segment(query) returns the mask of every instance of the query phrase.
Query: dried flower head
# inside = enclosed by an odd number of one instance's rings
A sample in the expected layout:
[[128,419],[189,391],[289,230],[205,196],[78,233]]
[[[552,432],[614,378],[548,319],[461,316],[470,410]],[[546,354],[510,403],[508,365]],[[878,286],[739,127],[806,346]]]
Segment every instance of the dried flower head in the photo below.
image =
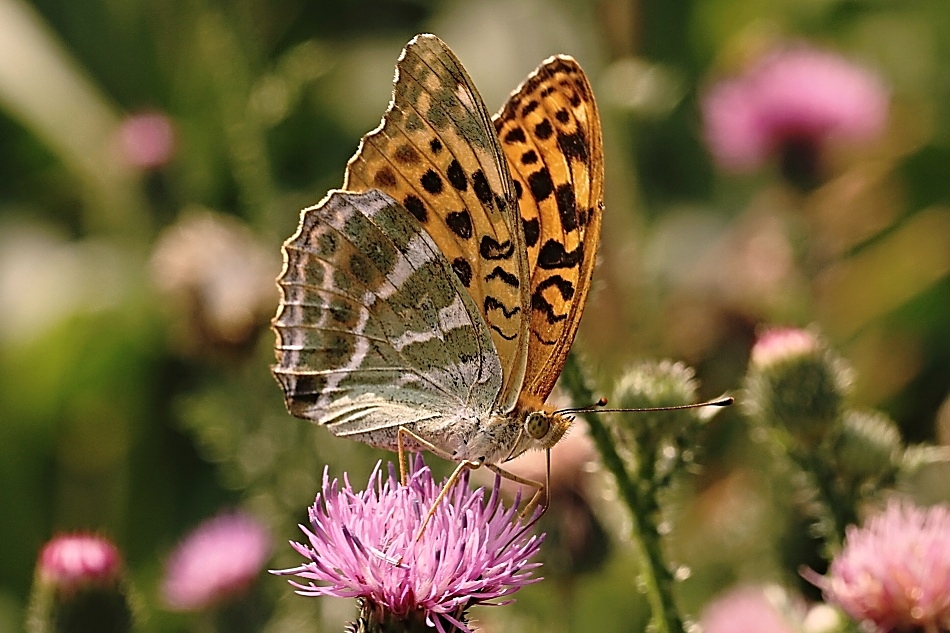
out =
[[386,478],[377,464],[365,491],[355,493],[345,475],[342,485],[324,472],[322,489],[309,513],[312,530],[301,526],[310,544],[291,544],[308,562],[298,567],[273,573],[300,577],[307,583],[290,581],[300,595],[358,598],[385,621],[424,622],[442,632],[455,630],[470,631],[465,622],[468,607],[508,597],[522,586],[540,580],[530,574],[540,563],[529,562],[538,551],[543,537],[529,535],[518,515],[517,504],[509,510],[502,505],[498,481],[486,499],[485,489],[470,490],[466,473],[435,507],[435,513],[419,539],[415,540],[422,522],[444,485],[435,482],[419,456],[415,458],[406,485],[401,484],[391,464]]
[[274,278],[280,264],[243,223],[234,217],[199,209],[188,209],[174,224],[163,231],[157,241],[151,259],[152,276],[158,289],[162,294],[181,346],[195,353],[204,354],[210,350],[238,348],[251,343],[273,310],[274,294]]
[[884,127],[888,108],[888,93],[878,78],[868,70],[834,53],[797,45],[772,52],[756,62],[738,77],[723,80],[713,85],[704,96],[702,104],[706,140],[714,157],[722,167],[735,171],[746,171],[758,168],[771,154],[780,154],[786,171],[814,171],[820,159],[820,152],[829,141],[866,142],[878,136]]
[[197,611],[243,593],[261,571],[270,551],[270,543],[267,531],[258,520],[245,513],[235,512],[220,515],[202,523],[179,544],[168,560],[162,585],[163,600],[171,609],[182,611]]
[[895,500],[890,502],[884,511],[868,520],[862,527],[849,526],[842,551],[833,560],[826,576],[821,576],[809,570],[804,571],[805,578],[822,589],[826,600],[839,606],[854,619],[871,626],[880,633],[911,631],[926,633],[942,633],[950,631],[950,506],[936,506],[926,509],[917,507],[909,502]]

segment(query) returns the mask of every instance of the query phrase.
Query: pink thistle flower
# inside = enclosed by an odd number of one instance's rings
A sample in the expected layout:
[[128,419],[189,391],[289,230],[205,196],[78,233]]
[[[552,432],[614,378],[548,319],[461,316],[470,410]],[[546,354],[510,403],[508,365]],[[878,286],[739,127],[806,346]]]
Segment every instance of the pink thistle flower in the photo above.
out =
[[140,169],[153,169],[161,166],[172,159],[175,149],[175,131],[170,119],[163,114],[154,112],[143,112],[126,117],[119,125],[116,140],[120,156],[127,165]]
[[802,329],[777,327],[768,329],[760,335],[752,349],[750,361],[752,365],[761,368],[766,368],[773,365],[799,356],[813,354],[819,350],[820,346],[819,339],[811,332]]
[[[888,109],[888,93],[878,78],[866,69],[836,54],[799,45],[775,51],[759,60],[738,77],[723,80],[713,85],[702,98],[702,110],[707,144],[717,162],[729,171],[750,171],[760,166],[771,154],[780,153],[787,168],[815,168],[821,151],[829,141],[865,142],[872,140],[883,131]],[[799,160],[799,165],[789,164]]]
[[746,633],[750,632],[765,633],[795,633],[796,629],[777,606],[770,598],[772,593],[757,587],[743,587],[733,590],[709,604],[701,615],[702,630],[706,633]]
[[919,631],[923,633],[939,633],[950,631],[950,506],[936,506],[926,509],[915,507],[910,502],[890,501],[883,512],[873,517],[860,528],[851,525],[848,529],[843,549],[833,560],[826,576],[821,576],[807,569],[803,573],[806,578],[822,590],[826,600],[839,606],[853,618],[872,626],[879,632]]
[[37,571],[39,580],[67,593],[75,589],[92,585],[105,587],[121,577],[122,559],[116,547],[108,540],[103,537],[91,534],[69,534],[54,537],[43,548],[38,558]]
[[244,513],[235,512],[220,515],[204,522],[188,535],[174,550],[167,563],[161,590],[165,602],[170,608],[180,611],[193,611],[200,610],[244,592],[261,571],[270,551],[269,534],[258,520]]
[[507,604],[488,601],[505,598],[525,585],[541,580],[530,573],[541,564],[529,561],[538,551],[544,536],[527,536],[527,527],[518,518],[517,502],[510,510],[501,505],[498,479],[486,501],[484,489],[469,490],[467,471],[435,507],[435,512],[419,540],[415,540],[422,522],[445,484],[435,482],[419,456],[412,465],[407,484],[402,486],[392,464],[385,479],[378,463],[364,492],[354,492],[345,474],[342,486],[324,471],[322,490],[309,512],[312,530],[302,526],[310,545],[291,543],[295,550],[310,561],[298,567],[272,573],[295,576],[310,581],[305,584],[290,581],[300,595],[360,598],[391,621],[423,622],[443,633],[457,629],[471,633],[465,622],[467,608],[477,604]]

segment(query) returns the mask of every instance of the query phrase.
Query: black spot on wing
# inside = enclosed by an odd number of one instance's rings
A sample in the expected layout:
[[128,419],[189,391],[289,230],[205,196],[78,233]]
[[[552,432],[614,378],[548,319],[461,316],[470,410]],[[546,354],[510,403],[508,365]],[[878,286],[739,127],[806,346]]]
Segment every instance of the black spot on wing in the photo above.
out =
[[466,191],[468,187],[468,183],[463,169],[457,160],[453,160],[448,166],[446,174],[451,185],[458,191]]
[[428,214],[425,205],[421,199],[413,194],[408,194],[403,201],[403,205],[410,211],[414,217],[422,223],[426,222],[428,218]]
[[555,113],[555,117],[559,123],[567,123],[570,119],[570,115],[568,111],[564,109],[560,109]]
[[473,226],[471,217],[466,209],[461,211],[448,213],[446,217],[446,223],[453,233],[464,239],[469,239],[473,233]]
[[536,125],[534,131],[536,137],[542,141],[550,138],[554,131],[549,119],[546,119]]
[[540,104],[537,100],[532,100],[523,108],[521,113],[521,117],[525,117],[531,113],[538,108]]
[[526,136],[522,127],[516,127],[512,129],[504,136],[503,141],[505,144],[522,143],[526,142]]
[[558,133],[557,138],[557,142],[559,149],[568,160],[573,160],[588,161],[588,148],[585,135],[583,130],[579,129],[571,134]]
[[490,186],[482,170],[477,170],[472,175],[472,180],[473,186],[476,196],[482,204],[489,205],[492,203],[494,197]]
[[539,268],[546,269],[571,268],[577,266],[583,258],[583,243],[581,243],[573,250],[569,252],[565,250],[564,245],[554,240],[549,240],[542,245],[539,252],[537,264]]
[[451,265],[457,276],[466,288],[470,287],[473,275],[472,268],[468,261],[461,257],[459,257],[452,261]]
[[553,193],[554,187],[550,174],[546,167],[533,173],[528,176],[528,185],[535,200],[539,202],[548,198]]
[[494,197],[494,200],[496,208],[502,211],[507,210],[508,204],[506,200],[499,195],[496,194]]
[[538,218],[534,218],[530,220],[522,219],[526,246],[530,248],[536,245],[540,237],[540,222]]
[[544,314],[546,320],[548,324],[553,324],[566,319],[566,314],[559,315],[555,313],[553,305],[537,290],[531,295],[531,304],[532,310]]
[[573,298],[575,290],[573,283],[572,283],[560,275],[555,274],[540,283],[535,290],[535,294],[540,294],[548,288],[555,287],[564,300],[569,300]]
[[574,231],[578,226],[578,222],[574,191],[571,184],[562,184],[557,187],[555,194],[555,198],[559,214],[560,220],[565,231]]
[[430,142],[430,149],[433,154],[439,154],[443,148],[441,141],[437,138],[433,138]]
[[520,160],[523,165],[532,165],[538,162],[538,157],[537,153],[533,150],[528,150],[522,154]]
[[501,268],[500,266],[496,266],[492,271],[492,272],[485,277],[486,282],[496,278],[500,279],[505,283],[515,288],[521,287],[518,277],[516,275],[509,273]]
[[440,176],[433,170],[429,168],[420,179],[420,183],[427,192],[431,194],[438,194],[442,192],[443,188],[443,182]]
[[505,305],[494,297],[489,295],[484,298],[484,312],[487,313],[493,310],[500,310],[506,318],[510,318],[519,312],[520,312],[520,306],[515,306],[509,310]]
[[484,259],[493,260],[498,260],[507,259],[511,257],[514,251],[514,247],[510,240],[500,243],[490,236],[483,236],[479,247],[479,253]]
[[495,331],[504,339],[508,341],[514,340],[517,336],[517,332],[513,334],[509,335],[504,332],[497,326],[493,324],[490,324],[490,328]]

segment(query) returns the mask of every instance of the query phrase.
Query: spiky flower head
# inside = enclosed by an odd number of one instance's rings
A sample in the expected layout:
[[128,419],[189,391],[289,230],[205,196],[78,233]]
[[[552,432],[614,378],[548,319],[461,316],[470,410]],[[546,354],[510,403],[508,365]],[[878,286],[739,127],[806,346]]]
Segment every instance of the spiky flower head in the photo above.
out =
[[204,522],[195,529],[178,545],[169,558],[161,588],[164,601],[170,608],[180,611],[198,611],[243,594],[262,570],[270,550],[269,535],[261,522],[247,513],[237,511],[221,514]]
[[848,528],[843,549],[833,560],[826,576],[821,576],[809,570],[804,571],[804,576],[822,590],[826,600],[840,607],[853,618],[878,633],[918,632],[923,633],[945,633],[950,631],[950,506],[920,508],[907,501],[892,500],[883,512],[871,518],[861,527],[852,526]]
[[[435,501],[446,482],[437,483],[419,456],[412,462],[406,485],[401,484],[392,464],[386,477],[377,463],[365,491],[354,491],[345,475],[341,483],[324,472],[322,488],[309,512],[310,528],[301,526],[309,542],[291,544],[307,561],[298,567],[274,572],[299,578],[290,582],[300,595],[360,598],[362,606],[361,619],[370,622],[370,630],[382,630],[398,622],[403,630],[437,629],[441,633],[458,630],[468,632],[466,611],[476,604],[498,604],[523,586],[540,580],[531,573],[540,563],[530,561],[537,553],[544,536],[528,535],[529,526],[519,518],[517,503],[508,510],[502,505],[498,479],[487,498],[485,489],[469,489],[467,471],[447,492],[443,500]],[[435,508],[430,521],[420,535],[420,528],[430,508]]]
[[[648,408],[683,405],[695,402],[697,386],[693,370],[684,364],[667,360],[656,362],[646,362],[635,365],[623,373],[614,388],[610,405],[622,408]],[[637,429],[657,428],[667,435],[677,435],[682,429],[695,423],[697,419],[697,410],[681,410],[677,411],[645,412],[630,418],[631,426]]]
[[851,370],[825,344],[817,335],[808,330],[793,328],[773,328],[762,333],[752,349],[749,369],[746,378],[746,396],[742,401],[748,413],[759,422],[783,429],[807,447],[816,445],[825,437],[840,414],[842,403],[851,385]]
[[[666,487],[678,471],[693,468],[698,434],[706,420],[717,412],[712,408],[696,408],[614,414],[614,426],[625,440],[619,443],[630,465],[639,471],[638,477],[649,479],[657,487]],[[629,409],[648,409],[696,404],[697,383],[692,369],[682,363],[664,360],[657,362],[646,362],[635,365],[623,374],[613,390],[611,406]]]

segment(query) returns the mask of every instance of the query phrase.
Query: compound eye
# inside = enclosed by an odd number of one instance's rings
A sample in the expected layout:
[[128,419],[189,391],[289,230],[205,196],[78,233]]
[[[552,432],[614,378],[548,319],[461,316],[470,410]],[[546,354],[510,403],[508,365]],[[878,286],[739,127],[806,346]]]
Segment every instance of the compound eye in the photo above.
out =
[[525,432],[532,438],[536,440],[542,439],[548,432],[550,428],[550,418],[542,412],[534,412],[527,416],[524,423]]

